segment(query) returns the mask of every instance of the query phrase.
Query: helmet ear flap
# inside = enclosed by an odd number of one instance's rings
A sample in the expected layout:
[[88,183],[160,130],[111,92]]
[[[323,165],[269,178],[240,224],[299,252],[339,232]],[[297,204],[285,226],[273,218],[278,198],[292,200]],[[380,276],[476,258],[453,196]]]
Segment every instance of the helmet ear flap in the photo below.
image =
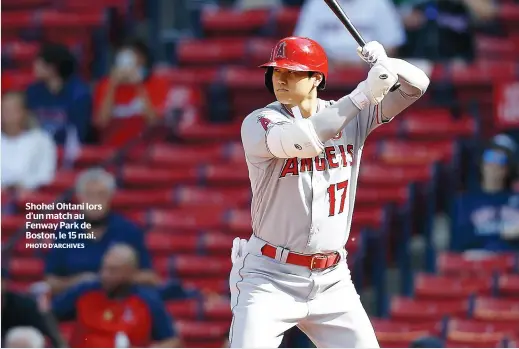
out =
[[265,72],[265,85],[270,93],[273,94],[274,94],[273,82],[272,81],[273,73],[273,69],[272,67],[268,67]]

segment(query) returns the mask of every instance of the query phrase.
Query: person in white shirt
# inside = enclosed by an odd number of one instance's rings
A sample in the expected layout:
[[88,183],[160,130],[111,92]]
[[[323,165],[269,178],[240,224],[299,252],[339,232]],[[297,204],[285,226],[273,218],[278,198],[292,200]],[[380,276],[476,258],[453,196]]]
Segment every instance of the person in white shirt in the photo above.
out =
[[8,92],[2,96],[1,143],[1,180],[2,190],[13,189],[19,194],[33,190],[52,181],[55,175],[57,164],[57,147],[49,134],[37,127],[26,106],[24,94],[19,92]]
[[[366,65],[363,61],[358,59],[357,50],[358,45],[350,34],[323,0],[307,0],[303,6],[295,30],[294,36],[308,37],[320,43],[327,53],[331,67],[336,68]],[[367,42],[376,40],[382,44],[386,50],[388,56],[395,56],[396,51],[405,41],[405,32],[400,15],[391,0],[339,0],[340,5]]]

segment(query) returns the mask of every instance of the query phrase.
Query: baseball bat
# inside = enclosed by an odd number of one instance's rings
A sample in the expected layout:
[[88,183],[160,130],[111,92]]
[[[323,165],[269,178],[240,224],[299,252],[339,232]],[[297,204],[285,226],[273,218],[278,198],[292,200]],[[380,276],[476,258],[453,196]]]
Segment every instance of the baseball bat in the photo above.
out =
[[[339,6],[338,0],[324,0],[325,2],[338,18],[346,28],[359,45],[361,47],[363,47],[367,44],[357,29],[353,24],[340,5]],[[392,92],[400,88],[400,83],[396,82],[390,90]]]

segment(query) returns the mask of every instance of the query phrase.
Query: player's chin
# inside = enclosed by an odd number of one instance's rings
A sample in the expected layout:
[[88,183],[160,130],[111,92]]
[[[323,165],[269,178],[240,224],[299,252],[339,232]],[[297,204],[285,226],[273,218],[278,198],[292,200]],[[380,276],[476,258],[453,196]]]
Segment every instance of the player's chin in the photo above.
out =
[[274,91],[277,99],[280,103],[287,104],[289,104],[292,100],[293,99],[291,94],[289,90],[283,89],[279,89]]

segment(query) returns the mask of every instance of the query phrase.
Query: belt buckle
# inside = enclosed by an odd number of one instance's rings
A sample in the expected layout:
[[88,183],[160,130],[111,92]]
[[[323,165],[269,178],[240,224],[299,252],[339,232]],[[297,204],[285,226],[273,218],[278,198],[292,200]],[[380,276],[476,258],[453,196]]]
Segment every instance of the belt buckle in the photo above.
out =
[[328,256],[321,254],[315,254],[317,255],[313,255],[311,259],[310,268],[311,270],[320,269],[318,270],[326,269],[326,267],[324,268],[314,268],[317,259],[318,260],[327,260],[328,258]]

